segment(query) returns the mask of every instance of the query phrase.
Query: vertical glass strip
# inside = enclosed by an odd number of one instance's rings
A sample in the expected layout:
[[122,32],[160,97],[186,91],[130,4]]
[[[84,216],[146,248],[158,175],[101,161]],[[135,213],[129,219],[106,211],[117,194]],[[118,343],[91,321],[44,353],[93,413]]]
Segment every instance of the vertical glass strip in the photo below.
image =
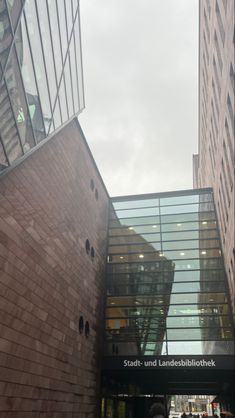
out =
[[14,31],[15,30],[17,23],[21,13],[23,7],[20,1],[18,0],[7,0],[8,8],[10,15],[11,20]]
[[[23,154],[14,117],[7,89],[3,79],[0,88],[0,128],[1,136],[5,151],[10,164],[11,163]],[[4,157],[2,160],[4,161]]]
[[71,62],[72,82],[73,87],[74,105],[75,110],[74,108],[75,113],[78,113],[80,109],[79,108],[79,99],[78,84],[76,66],[76,58],[74,44],[74,34],[73,32],[72,37],[70,44],[70,58]]
[[0,23],[0,62],[3,74],[5,67],[9,54],[10,50],[13,40],[13,34],[12,34],[10,18],[9,17],[7,7],[5,3],[1,2],[1,6]]
[[1,134],[0,137],[0,172],[4,170],[4,169],[8,167],[8,163],[6,153],[4,148],[4,144],[1,138]]
[[[53,53],[51,41],[49,25],[46,0],[37,1],[39,20],[40,27],[42,36],[42,44],[44,55],[46,68],[46,72],[48,80],[50,97],[52,111],[54,110],[57,93],[57,88],[55,68],[53,60]],[[55,125],[55,129],[56,128],[61,125],[60,111],[56,111],[53,116]]]
[[25,153],[31,149],[35,144],[27,103],[26,101],[24,88],[22,82],[20,71],[15,50],[15,46],[11,52],[10,60],[8,62],[5,75],[5,79],[15,117],[17,123],[20,136],[24,152]]
[[76,21],[74,27],[75,38],[76,52],[77,62],[78,82],[79,90],[80,106],[80,110],[83,109],[85,104],[84,99],[84,87],[83,78],[82,59],[81,42],[80,23],[79,14],[78,12]]
[[29,109],[29,113],[34,131],[35,137],[37,142],[40,142],[45,136],[45,132],[40,102],[36,83],[32,60],[31,55],[25,23],[24,16],[23,16],[15,37],[15,43],[19,64],[20,62],[22,76],[27,99]]
[[47,82],[42,52],[42,48],[38,26],[36,10],[34,1],[26,1],[25,8],[26,25],[28,32],[29,40],[33,58],[36,76],[40,99],[42,110],[43,117],[45,128],[47,134],[52,118],[52,113],[49,95],[47,86]]

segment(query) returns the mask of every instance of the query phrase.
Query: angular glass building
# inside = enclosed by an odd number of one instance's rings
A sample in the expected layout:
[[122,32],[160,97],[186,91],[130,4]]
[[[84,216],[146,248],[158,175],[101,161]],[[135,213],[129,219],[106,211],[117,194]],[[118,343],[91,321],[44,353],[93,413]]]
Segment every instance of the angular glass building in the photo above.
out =
[[0,171],[14,164],[52,135],[68,122],[84,108],[83,78],[81,48],[79,0],[6,0],[0,2]]
[[229,308],[227,281],[225,273],[213,197],[212,188],[176,192],[124,197],[111,199],[108,253],[105,354],[112,357],[123,356],[212,355],[227,355],[233,353],[233,338],[230,307]]

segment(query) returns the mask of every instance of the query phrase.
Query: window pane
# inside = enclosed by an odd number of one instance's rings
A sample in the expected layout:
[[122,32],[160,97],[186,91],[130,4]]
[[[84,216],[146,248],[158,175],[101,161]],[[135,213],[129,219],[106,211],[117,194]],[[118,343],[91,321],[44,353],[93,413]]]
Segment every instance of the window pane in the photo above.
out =
[[47,82],[46,77],[42,52],[42,47],[40,39],[39,31],[35,6],[34,2],[26,2],[25,7],[26,18],[29,35],[29,41],[31,45],[31,49],[34,63],[40,98],[41,103],[44,122],[46,133],[48,133],[49,128],[52,118],[48,89],[44,87],[47,86]]
[[119,227],[123,225],[131,226],[138,225],[149,225],[149,224],[153,225],[158,224],[160,220],[159,216],[149,216],[145,217],[128,218],[124,218],[119,220],[111,220],[110,223],[110,228],[115,227]]
[[[183,240],[181,241],[171,241],[163,242],[163,248],[164,250],[183,249],[190,249],[201,248],[199,249],[208,248],[219,248],[219,241],[217,240]],[[206,251],[202,253],[205,255]],[[186,255],[186,253],[184,254],[179,254],[182,255]]]
[[74,39],[72,38],[70,45],[70,58],[71,62],[72,80],[73,87],[74,99],[75,113],[79,112],[79,97],[77,76],[76,65],[76,59],[75,52]]
[[148,216],[152,216],[159,215],[159,208],[154,207],[152,208],[145,208],[120,210],[115,213],[114,217],[122,218],[135,217]]
[[83,109],[85,104],[84,101],[84,95],[83,76],[82,62],[81,45],[80,27],[80,23],[79,16],[78,14],[75,22],[74,25],[74,32],[76,48],[75,50],[76,54],[77,68],[78,77],[79,95],[80,109]]
[[65,85],[64,76],[62,76],[62,78],[59,91],[59,96],[61,107],[62,117],[62,121],[65,122],[67,121],[69,117],[68,113],[67,104],[67,99],[65,91]]
[[180,223],[192,221],[199,221],[201,222],[211,220],[215,220],[215,213],[213,212],[196,213],[198,212],[194,213],[177,214],[167,215],[161,215],[161,222],[164,223]]
[[161,209],[160,210],[162,215],[167,214],[171,214],[186,213],[197,212],[199,211],[199,207],[196,203],[195,205],[185,205],[173,206],[169,206],[161,207]]
[[[57,91],[57,85],[55,68],[53,58],[53,53],[50,33],[48,16],[47,11],[46,0],[37,0],[38,8],[39,19],[41,32],[43,34],[42,39],[43,47],[45,58],[46,69],[48,80],[50,96],[51,101],[52,111],[54,111],[56,97]],[[55,128],[61,125],[60,111],[59,113],[58,111],[53,114],[55,124]]]
[[171,296],[170,303],[173,304],[181,304],[185,303],[188,304],[190,303],[194,304],[198,303],[201,304],[201,303],[209,305],[212,303],[226,303],[227,301],[226,295],[223,293],[187,293],[184,293],[180,294],[172,294]]
[[204,354],[233,354],[234,350],[234,343],[227,341],[207,341],[201,342],[193,341],[195,342],[189,341],[190,342],[184,341],[184,343],[180,342],[169,342],[167,346],[169,355],[174,354],[172,355],[183,354],[189,355],[193,353],[193,354],[197,355]]
[[29,112],[33,127],[35,136],[38,143],[45,137],[45,133],[43,120],[42,115],[41,108],[38,95],[32,61],[29,47],[28,38],[26,30],[24,17],[22,17],[20,25],[16,35],[16,48],[19,61],[21,65],[21,70],[28,103],[29,107]]
[[145,234],[141,235],[137,235],[123,236],[110,237],[109,240],[109,245],[113,245],[123,243],[143,243],[143,239],[144,240],[147,242],[160,241],[160,234],[150,234],[146,235]]
[[1,6],[0,27],[0,42],[1,40],[0,47],[0,71],[1,69],[4,71],[10,49],[13,39],[10,22],[8,13],[7,8],[4,4],[5,3],[1,2]]
[[[0,171],[1,171],[8,167],[8,165],[7,161],[3,147],[1,140],[0,141]],[[0,125],[0,130],[1,128],[1,123]]]
[[59,29],[61,34],[61,38],[62,52],[63,61],[64,63],[66,53],[68,48],[67,36],[66,27],[66,21],[65,14],[64,1],[57,1],[58,10],[59,22]]
[[167,336],[168,340],[179,340],[183,341],[192,340],[223,340],[232,339],[232,334],[230,329],[228,330],[224,330],[221,328],[202,328],[204,329],[196,328],[193,328],[189,329],[168,329],[167,332]]
[[20,15],[21,9],[22,11],[22,6],[20,1],[18,0],[7,0],[9,12],[10,12],[11,19],[13,28],[15,29],[17,23]]
[[56,0],[49,0],[48,3],[49,11],[49,15],[51,30],[53,46],[54,54],[56,58],[56,68],[57,84],[59,85],[60,80],[62,72],[62,53],[60,43],[60,39],[58,21],[57,11],[56,4]]
[[[175,232],[190,230],[205,230],[205,234],[208,229],[214,229],[216,226],[216,221],[211,221],[191,222],[185,222],[181,220],[180,222],[175,223],[165,224],[163,223],[161,227],[163,232],[172,231],[177,231]],[[165,221],[165,216],[164,219]]]
[[[11,163],[23,154],[19,139],[18,133],[16,127],[12,110],[11,105],[8,94],[5,84],[3,79],[1,84],[0,99],[1,106],[0,109],[0,127],[1,137],[10,163]],[[5,159],[3,153],[1,159],[4,169],[6,164],[4,163]],[[6,70],[6,77],[8,77],[8,70]],[[10,70],[10,75],[11,77],[12,70]]]
[[[155,243],[149,244],[145,243],[147,244],[129,244],[125,246],[126,245],[110,246],[109,249],[109,254],[127,254],[136,253],[140,254],[144,255],[142,253],[146,254],[146,253],[155,251],[156,250],[160,251],[161,249],[161,243]],[[140,257],[138,258],[142,258],[144,257]]]
[[70,118],[74,113],[72,96],[72,88],[70,71],[69,64],[69,57],[67,54],[67,56],[64,69],[65,82],[67,97],[68,104],[69,116]]
[[20,74],[20,70],[18,64],[16,56],[15,47],[11,52],[10,58],[8,62],[7,68],[7,72],[5,78],[7,86],[10,96],[11,102],[17,123],[24,152],[25,153],[29,151],[35,144],[32,129],[28,108],[25,97],[25,93],[22,82]]
[[158,198],[155,198],[151,199],[136,200],[122,201],[116,201],[112,203],[114,208],[117,210],[122,209],[129,209],[147,207],[154,207],[159,206],[159,200]]
[[168,205],[187,204],[194,203],[199,203],[199,195],[184,195],[180,196],[165,197],[160,198],[160,204],[161,206]]

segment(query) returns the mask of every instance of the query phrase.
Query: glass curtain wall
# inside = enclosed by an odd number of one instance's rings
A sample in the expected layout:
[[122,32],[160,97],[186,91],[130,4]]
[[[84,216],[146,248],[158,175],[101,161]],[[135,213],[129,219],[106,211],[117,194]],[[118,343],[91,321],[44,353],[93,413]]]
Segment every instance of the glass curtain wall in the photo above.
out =
[[62,126],[81,111],[84,107],[83,73],[82,65],[79,0],[28,0],[24,1],[5,0],[0,2],[0,172],[33,149],[40,142]]
[[231,319],[228,301],[226,278],[224,270],[212,192],[209,188],[195,191],[178,192],[112,199],[110,209],[107,278],[106,337],[106,355],[144,355],[189,354],[227,354],[233,352],[233,341]]

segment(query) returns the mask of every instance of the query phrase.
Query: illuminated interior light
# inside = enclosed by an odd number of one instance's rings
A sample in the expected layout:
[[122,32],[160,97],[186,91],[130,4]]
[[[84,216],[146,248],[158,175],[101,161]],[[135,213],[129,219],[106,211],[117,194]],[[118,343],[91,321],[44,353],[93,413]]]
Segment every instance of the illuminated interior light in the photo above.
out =
[[178,228],[179,226],[183,226],[182,225],[181,223],[177,223]]
[[124,259],[124,257],[122,256],[119,257],[120,259]]
[[184,252],[180,252],[180,255],[183,256],[186,254]]
[[163,257],[164,254],[163,253],[159,253],[159,256],[162,257]]
[[201,254],[204,255],[208,253],[206,251],[202,251]]
[[202,223],[203,225],[207,224],[207,221],[203,221]]
[[129,230],[133,230],[135,228],[131,227],[128,227]]
[[112,302],[109,304],[114,305],[115,305],[115,302]]
[[212,298],[208,300],[211,301],[211,302],[215,300]]
[[139,254],[139,258],[144,258],[144,255],[143,254]]
[[157,228],[157,225],[152,225],[152,228]]

